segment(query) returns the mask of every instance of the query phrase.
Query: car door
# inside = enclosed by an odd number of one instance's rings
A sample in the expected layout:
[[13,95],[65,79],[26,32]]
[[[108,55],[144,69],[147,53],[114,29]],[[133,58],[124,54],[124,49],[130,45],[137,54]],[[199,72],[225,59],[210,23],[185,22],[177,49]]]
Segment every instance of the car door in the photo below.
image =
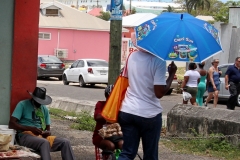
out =
[[74,78],[77,66],[79,62],[79,60],[78,60],[74,62],[71,66],[68,71],[68,80],[74,82],[76,82]]
[[84,66],[84,61],[83,60],[79,60],[79,62],[76,68],[75,67],[74,77],[74,81],[79,82],[79,77],[81,73],[81,71]]
[[228,65],[222,65],[224,66],[220,66],[219,69],[220,71],[221,69],[222,73],[220,77],[221,84],[220,85],[220,89],[219,98],[228,98],[229,96],[229,91],[225,89],[225,74],[228,67]]

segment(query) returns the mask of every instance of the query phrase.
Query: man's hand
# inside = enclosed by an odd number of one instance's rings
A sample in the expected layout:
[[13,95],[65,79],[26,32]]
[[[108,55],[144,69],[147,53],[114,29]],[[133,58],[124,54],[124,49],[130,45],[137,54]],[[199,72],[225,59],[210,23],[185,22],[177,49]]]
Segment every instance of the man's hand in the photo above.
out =
[[51,136],[51,132],[49,131],[43,131],[42,136],[45,138],[49,136]]
[[41,129],[34,127],[29,127],[29,131],[30,131],[36,135],[41,135],[43,131]]
[[227,83],[225,86],[226,91],[227,90],[229,89],[229,85]]
[[174,74],[175,74],[177,70],[177,66],[175,64],[173,60],[169,66],[169,75]]

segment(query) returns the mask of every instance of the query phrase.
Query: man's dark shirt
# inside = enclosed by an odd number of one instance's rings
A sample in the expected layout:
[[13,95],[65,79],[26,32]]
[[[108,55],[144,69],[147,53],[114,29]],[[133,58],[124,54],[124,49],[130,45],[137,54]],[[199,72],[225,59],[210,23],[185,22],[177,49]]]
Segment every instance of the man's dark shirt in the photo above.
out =
[[240,82],[240,70],[234,65],[236,64],[229,66],[226,72],[226,76],[227,74],[229,78],[229,82],[238,83]]

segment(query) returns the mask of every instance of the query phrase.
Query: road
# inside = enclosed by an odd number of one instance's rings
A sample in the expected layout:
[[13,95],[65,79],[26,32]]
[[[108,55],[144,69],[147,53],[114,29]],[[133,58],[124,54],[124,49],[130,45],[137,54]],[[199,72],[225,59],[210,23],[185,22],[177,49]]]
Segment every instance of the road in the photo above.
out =
[[[40,80],[37,81],[37,86],[41,87],[45,87],[47,90],[47,94],[54,97],[65,97],[78,100],[84,100],[89,101],[96,102],[100,100],[105,100],[104,93],[104,89],[106,85],[97,85],[93,87],[89,86],[84,88],[79,87],[78,83],[71,83],[68,85],[63,85],[62,81],[58,81],[57,79],[51,78],[50,79],[46,79]],[[176,104],[181,103],[182,103],[182,95],[180,94],[172,94],[169,96],[164,96],[160,101],[160,102],[163,107],[163,115],[166,115],[168,111],[170,111]],[[220,101],[217,107],[218,108],[226,108],[226,106],[225,102]],[[209,106],[207,107],[213,107],[212,103],[211,103],[207,105]],[[236,111],[240,109],[240,107],[236,107]]]

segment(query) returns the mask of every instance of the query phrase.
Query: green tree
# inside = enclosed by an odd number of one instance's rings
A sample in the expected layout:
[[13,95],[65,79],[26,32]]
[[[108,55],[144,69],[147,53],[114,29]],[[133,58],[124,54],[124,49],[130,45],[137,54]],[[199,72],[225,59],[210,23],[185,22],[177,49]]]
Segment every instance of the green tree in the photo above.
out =
[[136,9],[134,8],[132,9],[130,14],[135,14],[136,13]]
[[206,9],[209,10],[210,8],[210,0],[186,0],[186,8],[189,14],[190,12],[191,14],[192,10],[195,10],[196,14],[198,14],[197,12],[198,10],[202,10]]
[[101,11],[99,16],[96,16],[99,18],[104,20],[109,21],[110,17],[110,13],[109,12],[105,12]]
[[213,13],[213,16],[216,21],[218,21],[228,23],[229,17],[229,7],[234,6],[240,6],[240,1],[237,2],[233,1],[229,1],[227,2],[220,7],[218,5],[219,9],[217,10],[215,10],[217,11]]

